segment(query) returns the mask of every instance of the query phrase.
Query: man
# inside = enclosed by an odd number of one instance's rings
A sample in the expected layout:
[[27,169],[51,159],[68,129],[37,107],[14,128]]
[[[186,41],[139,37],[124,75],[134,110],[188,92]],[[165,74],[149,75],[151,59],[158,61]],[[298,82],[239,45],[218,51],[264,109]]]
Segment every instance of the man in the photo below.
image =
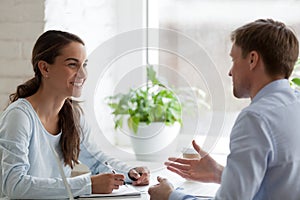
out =
[[[213,182],[221,184],[215,199],[230,199],[238,200],[245,199],[266,200],[287,199],[292,200],[300,198],[300,182],[299,178],[300,168],[300,125],[299,121],[300,107],[300,95],[291,88],[288,80],[298,56],[298,41],[295,35],[285,24],[268,19],[266,20],[260,19],[239,28],[232,32],[231,39],[233,43],[230,55],[232,59],[233,64],[229,74],[232,78],[234,96],[238,98],[251,98],[251,104],[241,111],[235,123],[230,136],[230,153],[227,159],[226,167],[221,166],[215,161],[193,141],[193,146],[202,158],[198,160],[192,160],[171,158],[165,163],[169,169],[185,178],[206,182]],[[166,179],[158,177],[159,183],[148,190],[152,200],[188,200],[197,198],[173,190],[172,186]]]

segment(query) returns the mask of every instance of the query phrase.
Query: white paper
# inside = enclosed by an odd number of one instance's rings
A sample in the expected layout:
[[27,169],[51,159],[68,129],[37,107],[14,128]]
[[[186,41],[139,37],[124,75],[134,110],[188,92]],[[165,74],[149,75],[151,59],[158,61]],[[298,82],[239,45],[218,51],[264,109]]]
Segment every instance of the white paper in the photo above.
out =
[[127,196],[140,196],[141,194],[142,193],[131,186],[129,185],[122,185],[124,186],[120,186],[118,190],[113,190],[113,192],[109,194],[97,194],[83,195],[79,197],[81,198],[85,198],[102,197],[110,197]]

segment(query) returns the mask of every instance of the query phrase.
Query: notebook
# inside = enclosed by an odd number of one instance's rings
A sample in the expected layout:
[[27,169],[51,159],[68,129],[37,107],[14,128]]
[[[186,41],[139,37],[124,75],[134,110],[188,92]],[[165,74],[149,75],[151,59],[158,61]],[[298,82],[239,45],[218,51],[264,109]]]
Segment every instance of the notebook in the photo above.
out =
[[119,197],[132,196],[130,197],[137,196],[141,196],[141,192],[137,190],[133,187],[130,185],[122,185],[124,186],[120,186],[118,190],[113,190],[113,192],[109,194],[95,194],[85,195],[81,195],[80,198],[93,198],[98,197],[96,198],[103,197]]

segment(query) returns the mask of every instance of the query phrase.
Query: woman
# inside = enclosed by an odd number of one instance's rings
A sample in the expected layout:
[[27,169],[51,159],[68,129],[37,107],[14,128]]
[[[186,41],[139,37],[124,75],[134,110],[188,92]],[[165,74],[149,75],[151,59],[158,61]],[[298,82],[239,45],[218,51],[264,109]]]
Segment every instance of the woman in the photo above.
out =
[[[87,63],[85,45],[83,41],[77,36],[66,32],[58,31],[47,31],[39,37],[33,49],[32,56],[32,63],[35,75],[32,79],[17,87],[16,93],[10,95],[11,103],[2,114],[0,120],[0,154],[1,168],[0,181],[1,185],[0,192],[0,197],[6,196],[10,198],[26,199],[57,198],[64,198],[68,197],[58,165],[60,162],[72,192],[73,196],[95,193],[111,193],[113,189],[118,189],[119,185],[123,185],[125,180],[131,182],[135,185],[149,185],[149,170],[144,167],[131,168],[121,162],[107,156],[99,150],[90,135],[90,130],[86,123],[78,102],[74,101],[71,97],[79,97],[84,83],[87,77],[86,67]],[[70,178],[71,170],[80,161],[89,167],[91,174],[86,174],[76,177]],[[112,173],[111,168],[112,166],[119,173]],[[58,154],[56,158],[54,151]],[[107,166],[107,162],[111,165]]]

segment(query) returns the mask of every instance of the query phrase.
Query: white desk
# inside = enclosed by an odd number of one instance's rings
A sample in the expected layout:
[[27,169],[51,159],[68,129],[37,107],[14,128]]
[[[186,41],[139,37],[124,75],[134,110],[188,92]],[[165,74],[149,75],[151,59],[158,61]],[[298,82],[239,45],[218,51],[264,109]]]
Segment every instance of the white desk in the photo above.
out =
[[[190,181],[188,181],[182,178],[176,174],[171,172],[166,169],[161,167],[161,164],[152,163],[147,165],[145,162],[145,165],[149,166],[151,172],[150,185],[148,186],[142,186],[134,187],[142,193],[140,197],[110,197],[92,198],[88,198],[88,199],[92,200],[99,199],[109,199],[113,200],[114,199],[118,200],[122,199],[131,200],[138,200],[136,199],[145,200],[149,200],[150,198],[148,194],[148,188],[153,185],[158,183],[157,182],[156,177],[159,176],[167,178],[174,186],[175,188],[180,187],[180,188],[184,188],[186,192],[190,194],[192,193],[196,194],[200,194],[204,196],[210,196],[216,192],[219,186],[220,185],[214,184],[209,184]],[[83,199],[87,200],[87,198],[79,198],[79,199]]]

